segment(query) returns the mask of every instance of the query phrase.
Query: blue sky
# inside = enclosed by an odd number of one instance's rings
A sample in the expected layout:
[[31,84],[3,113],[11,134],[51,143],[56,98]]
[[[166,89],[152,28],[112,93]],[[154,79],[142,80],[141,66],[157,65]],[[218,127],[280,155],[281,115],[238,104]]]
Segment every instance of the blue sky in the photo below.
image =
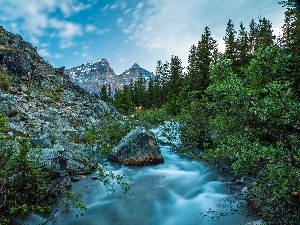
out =
[[118,74],[129,68],[135,63],[150,71],[155,71],[157,60],[170,61],[171,55],[178,55],[186,67],[188,53],[191,46],[199,41],[205,26],[209,27],[221,50],[224,48],[223,39],[228,19],[232,19],[237,32],[241,21],[247,28],[252,18],[257,22],[259,16],[265,17],[272,22],[274,33],[278,35],[283,24],[284,16],[284,9],[279,5],[277,0],[154,0],[87,0],[83,1],[73,0],[0,0],[0,25],[4,26],[8,31],[20,34],[25,40],[30,42],[37,47],[40,55],[57,67],[64,66],[68,68],[88,62],[92,62],[102,58],[106,58],[114,70]]

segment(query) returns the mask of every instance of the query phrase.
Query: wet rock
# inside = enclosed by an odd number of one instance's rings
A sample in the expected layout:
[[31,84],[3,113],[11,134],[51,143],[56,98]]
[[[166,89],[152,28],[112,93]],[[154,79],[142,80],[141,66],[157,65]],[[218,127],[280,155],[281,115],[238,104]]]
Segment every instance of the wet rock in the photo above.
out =
[[261,220],[256,220],[258,221],[253,221],[246,224],[247,225],[259,225],[266,224]]
[[110,161],[118,162],[125,165],[129,165],[138,166],[159,164],[164,162],[162,155],[156,140],[151,134],[142,127],[137,127],[129,133],[122,139],[118,145],[114,147],[108,157]]

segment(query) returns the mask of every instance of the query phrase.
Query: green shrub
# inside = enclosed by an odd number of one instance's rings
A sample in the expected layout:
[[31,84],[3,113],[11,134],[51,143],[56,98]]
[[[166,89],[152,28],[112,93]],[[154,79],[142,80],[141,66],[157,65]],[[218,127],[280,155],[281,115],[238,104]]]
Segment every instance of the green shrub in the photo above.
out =
[[161,125],[166,121],[170,119],[170,118],[166,112],[162,109],[148,109],[150,110],[140,111],[139,111],[135,113],[135,117],[137,125],[143,126],[147,128],[152,128],[156,126]]
[[10,76],[4,73],[3,73],[1,74],[0,75],[0,88],[6,91],[7,91],[12,84],[12,81]]

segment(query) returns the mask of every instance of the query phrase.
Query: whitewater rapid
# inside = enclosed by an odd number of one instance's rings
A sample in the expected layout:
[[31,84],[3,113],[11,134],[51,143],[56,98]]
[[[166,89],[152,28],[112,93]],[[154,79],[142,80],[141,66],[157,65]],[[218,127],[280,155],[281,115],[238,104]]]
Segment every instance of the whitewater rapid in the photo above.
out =
[[[72,192],[81,192],[81,200],[86,204],[87,210],[83,212],[83,215],[78,217],[75,216],[78,211],[74,210],[68,213],[57,213],[53,219],[46,224],[52,225],[211,225],[228,224],[233,225],[244,224],[259,219],[244,206],[245,201],[241,197],[238,187],[233,191],[235,184],[225,177],[210,169],[205,163],[198,161],[186,158],[172,152],[169,145],[160,145],[165,162],[164,164],[142,167],[133,167],[123,166],[116,164],[110,164],[107,169],[112,171],[117,174],[130,174],[130,178],[133,182],[133,195],[124,195],[122,190],[118,187],[115,188],[115,193],[107,193],[102,183],[87,176],[79,182],[73,183]],[[32,213],[27,216],[19,219],[15,222],[25,221],[25,224],[42,224],[46,220],[40,215]]]

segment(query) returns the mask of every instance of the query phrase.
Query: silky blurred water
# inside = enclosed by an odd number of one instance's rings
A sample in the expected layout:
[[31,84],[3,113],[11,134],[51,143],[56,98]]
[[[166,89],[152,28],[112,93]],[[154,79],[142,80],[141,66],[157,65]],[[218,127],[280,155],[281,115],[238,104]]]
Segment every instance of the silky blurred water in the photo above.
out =
[[[83,212],[83,216],[76,217],[76,210],[66,213],[57,213],[53,219],[46,224],[57,225],[137,225],[188,225],[245,224],[258,218],[245,208],[238,189],[233,193],[229,191],[230,187],[233,183],[225,180],[227,179],[213,171],[204,163],[181,157],[171,152],[169,146],[161,146],[162,153],[165,160],[165,164],[145,167],[130,167],[111,164],[107,169],[111,170],[118,174],[131,174],[130,178],[133,182],[133,195],[124,195],[120,188],[115,188],[116,192],[107,194],[101,182],[91,179],[91,175],[73,184],[72,192],[82,192],[82,201],[87,205],[87,210]],[[27,224],[41,224],[46,221],[43,217],[32,212],[28,216],[17,219],[14,223],[19,224],[23,221]]]

